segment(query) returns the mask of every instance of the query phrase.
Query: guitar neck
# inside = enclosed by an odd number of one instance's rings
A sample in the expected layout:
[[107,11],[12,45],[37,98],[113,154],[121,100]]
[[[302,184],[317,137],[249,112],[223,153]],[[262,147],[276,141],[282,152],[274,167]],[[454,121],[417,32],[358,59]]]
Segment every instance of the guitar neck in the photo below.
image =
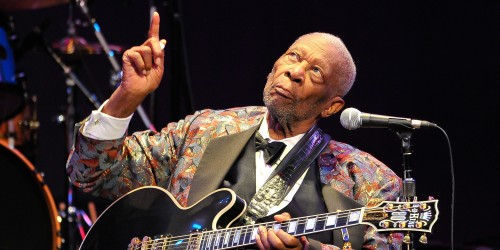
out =
[[364,208],[360,208],[339,212],[335,212],[303,217],[294,218],[281,223],[276,222],[276,221],[216,230],[195,232],[185,236],[172,237],[170,236],[160,236],[153,240],[149,241],[153,249],[164,247],[166,249],[174,248],[185,249],[199,249],[203,250],[235,248],[248,245],[252,245],[256,243],[255,237],[258,232],[258,228],[262,226],[276,231],[280,229],[294,236],[306,235],[318,232],[332,230],[357,225],[361,223]]
[[258,232],[258,228],[262,226],[275,231],[282,230],[293,236],[298,236],[337,229],[344,227],[358,225],[361,221],[362,210],[365,208],[361,208],[347,211],[336,212],[310,216],[294,218],[286,221],[282,223],[274,222],[263,223],[244,226],[221,230],[206,232],[204,234],[200,245],[200,249],[216,249],[231,248],[254,244],[255,244],[255,237]]

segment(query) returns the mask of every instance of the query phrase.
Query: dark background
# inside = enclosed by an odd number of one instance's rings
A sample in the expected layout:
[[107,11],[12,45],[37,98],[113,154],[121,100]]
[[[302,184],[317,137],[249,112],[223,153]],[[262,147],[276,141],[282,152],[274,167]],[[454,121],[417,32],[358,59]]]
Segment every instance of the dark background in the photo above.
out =
[[[351,51],[358,70],[356,83],[346,98],[347,107],[355,107],[364,112],[433,121],[444,130],[414,130],[413,135],[412,176],[416,181],[418,198],[425,201],[430,195],[439,200],[439,218],[429,238],[429,249],[449,249],[453,237],[455,249],[499,249],[496,206],[498,174],[499,134],[495,121],[500,105],[497,93],[499,89],[500,1],[293,1],[172,1],[108,0],[87,2],[90,12],[100,26],[108,43],[126,48],[140,44],[147,36],[150,6],[155,4],[161,16],[161,37],[168,39],[166,68],[167,72],[160,88],[142,104],[157,129],[182,117],[192,109],[215,108],[262,104],[261,96],[266,77],[275,61],[299,35],[320,30],[338,35]],[[66,78],[61,68],[44,50],[35,29],[50,45],[68,36],[69,2],[41,8],[4,10],[4,14],[13,18],[18,39],[13,47],[17,50],[16,68],[26,74],[28,94],[38,97],[37,109],[40,127],[37,131],[36,147],[25,151],[38,171],[43,172],[56,203],[66,201],[67,179],[65,173],[65,162],[67,157],[66,128],[55,119],[67,111]],[[373,154],[402,176],[403,172],[400,141],[394,132],[384,129],[361,129],[349,131],[341,127],[338,116],[322,121],[322,127],[337,140],[349,143]],[[59,53],[85,87],[102,102],[109,96],[113,88],[109,83],[112,67],[105,54],[66,55]],[[76,7],[72,10],[77,34],[90,43],[98,41],[80,8]],[[80,89],[75,88],[75,121],[83,119],[94,107]],[[97,202],[99,213],[110,203],[77,192],[74,202],[77,207],[85,209],[89,201]],[[130,132],[147,129],[137,113],[133,119]],[[454,196],[454,233],[452,238],[452,204]],[[116,57],[120,63],[121,56],[119,52]]]

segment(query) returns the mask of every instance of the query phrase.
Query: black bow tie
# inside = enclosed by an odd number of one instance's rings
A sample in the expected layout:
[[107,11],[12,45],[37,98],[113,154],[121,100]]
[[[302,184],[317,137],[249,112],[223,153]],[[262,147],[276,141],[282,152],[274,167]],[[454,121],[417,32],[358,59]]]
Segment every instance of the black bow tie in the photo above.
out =
[[271,165],[273,165],[276,160],[279,159],[280,156],[284,150],[286,146],[283,142],[274,141],[269,143],[268,140],[263,138],[261,134],[257,132],[255,136],[255,141],[256,151],[261,150],[263,150],[264,154],[264,158],[266,162],[266,164]]

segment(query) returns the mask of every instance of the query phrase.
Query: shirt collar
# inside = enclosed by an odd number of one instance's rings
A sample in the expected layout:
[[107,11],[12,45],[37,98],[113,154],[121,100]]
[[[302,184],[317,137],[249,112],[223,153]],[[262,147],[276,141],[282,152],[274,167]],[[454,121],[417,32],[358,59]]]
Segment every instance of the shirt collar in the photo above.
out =
[[269,133],[267,119],[268,114],[267,111],[262,122],[261,123],[259,128],[258,131],[262,136],[263,138],[268,139],[269,139],[270,142],[275,141],[279,141],[284,143],[288,146],[293,146],[303,137],[305,133],[300,134],[292,137],[286,138],[279,140],[274,140],[270,138]]

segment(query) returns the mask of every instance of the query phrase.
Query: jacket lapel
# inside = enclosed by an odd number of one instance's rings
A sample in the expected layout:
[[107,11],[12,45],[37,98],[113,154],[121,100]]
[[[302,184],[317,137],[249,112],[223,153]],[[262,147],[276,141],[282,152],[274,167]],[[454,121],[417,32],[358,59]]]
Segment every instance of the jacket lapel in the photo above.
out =
[[231,168],[244,147],[250,138],[258,128],[260,126],[257,125],[245,131],[230,135],[220,137],[212,139],[207,146],[200,161],[199,165],[191,183],[188,199],[188,206],[193,204],[211,192],[219,188],[223,180],[230,168]]

